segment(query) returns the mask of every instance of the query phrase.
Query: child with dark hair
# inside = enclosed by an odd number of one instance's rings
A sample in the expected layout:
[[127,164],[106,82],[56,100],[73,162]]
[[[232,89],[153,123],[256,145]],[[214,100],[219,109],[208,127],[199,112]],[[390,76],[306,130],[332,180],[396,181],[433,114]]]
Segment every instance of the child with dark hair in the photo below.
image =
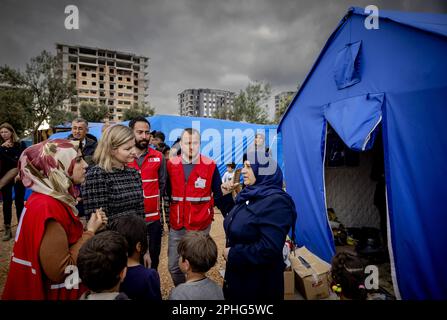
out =
[[227,170],[224,174],[222,178],[222,183],[233,182],[234,172],[234,170],[236,166],[234,162],[233,162],[226,165],[227,169]]
[[127,255],[127,243],[125,238],[118,233],[113,231],[105,231],[96,235],[90,239],[81,247],[77,260],[77,265],[80,277],[89,290],[80,297],[80,300],[128,300],[128,297],[123,293],[119,293],[119,287],[126,275]]
[[366,300],[367,294],[364,283],[365,281],[365,265],[361,259],[355,255],[345,252],[340,252],[333,257],[332,262],[332,276],[334,287],[342,299],[361,300]]
[[159,131],[154,131],[156,132],[152,133],[152,137],[151,142],[157,150],[159,149],[160,145],[160,144],[165,142],[165,136],[163,132]]
[[127,215],[117,219],[110,224],[110,229],[117,232],[126,238],[128,245],[127,274],[120,287],[120,291],[126,294],[131,300],[144,300],[161,301],[160,279],[158,274],[155,269],[146,268],[141,264],[144,254],[147,250],[148,246],[147,239],[147,231],[146,224],[143,218],[132,215]]
[[178,248],[180,270],[186,275],[186,282],[179,285],[172,290],[169,299],[172,300],[224,300],[222,289],[213,281],[206,276],[206,272],[210,270],[216,263],[218,250],[215,242],[207,233],[196,231],[191,231],[186,233],[179,243]]

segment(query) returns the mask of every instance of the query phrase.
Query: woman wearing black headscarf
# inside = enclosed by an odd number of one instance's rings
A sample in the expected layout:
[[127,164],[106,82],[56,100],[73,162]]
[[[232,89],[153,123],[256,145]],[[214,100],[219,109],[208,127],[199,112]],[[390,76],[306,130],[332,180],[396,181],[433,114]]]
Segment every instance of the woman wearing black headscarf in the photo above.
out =
[[282,300],[284,295],[284,283],[283,274],[285,266],[282,253],[287,234],[296,223],[296,212],[294,203],[291,197],[282,190],[283,181],[282,172],[276,162],[267,154],[249,154],[242,170],[245,188],[240,192],[236,199],[236,205],[223,221],[226,234],[226,248],[223,255],[227,261],[226,266],[224,286],[225,300],[276,301]]

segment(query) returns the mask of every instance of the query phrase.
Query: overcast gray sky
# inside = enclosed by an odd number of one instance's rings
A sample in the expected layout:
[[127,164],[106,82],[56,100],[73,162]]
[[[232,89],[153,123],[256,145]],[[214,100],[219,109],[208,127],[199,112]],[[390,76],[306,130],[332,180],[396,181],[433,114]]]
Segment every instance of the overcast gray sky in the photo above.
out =
[[[171,0],[147,1],[100,0],[80,1],[42,0],[26,1],[0,0],[0,65],[6,64],[18,68],[23,68],[30,58],[37,55],[43,50],[55,51],[55,43],[77,44],[135,53],[150,57],[149,72],[150,83],[149,100],[159,114],[178,114],[177,94],[188,88],[211,88],[238,91],[247,86],[250,81],[264,81],[272,84],[273,94],[287,90],[294,90],[303,80],[327,39],[350,6],[364,7],[374,3],[379,9],[443,13],[447,13],[447,1],[383,1],[343,0],[339,1],[263,0],[234,1],[220,0],[175,1]],[[65,30],[64,23],[66,16],[63,9],[71,3],[79,8],[79,30]]]

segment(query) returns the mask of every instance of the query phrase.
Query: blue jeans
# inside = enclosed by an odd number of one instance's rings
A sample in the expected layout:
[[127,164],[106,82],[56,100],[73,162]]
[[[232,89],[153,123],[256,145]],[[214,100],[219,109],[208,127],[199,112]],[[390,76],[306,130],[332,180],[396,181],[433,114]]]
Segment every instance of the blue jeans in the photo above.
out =
[[[177,286],[182,283],[186,282],[185,276],[180,269],[178,264],[179,256],[177,250],[178,245],[183,236],[188,232],[185,228],[178,230],[174,230],[172,227],[169,232],[168,247],[168,266],[171,277],[175,286]],[[209,234],[211,227],[211,225],[205,229],[200,232],[203,232]]]

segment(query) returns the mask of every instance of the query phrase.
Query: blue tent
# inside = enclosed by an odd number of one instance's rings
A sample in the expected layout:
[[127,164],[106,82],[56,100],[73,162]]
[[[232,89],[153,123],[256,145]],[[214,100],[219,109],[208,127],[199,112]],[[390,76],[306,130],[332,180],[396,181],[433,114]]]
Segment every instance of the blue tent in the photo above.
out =
[[[270,148],[274,157],[276,157],[280,167],[283,163],[281,150],[282,146],[280,138],[277,134],[277,125],[262,125],[209,118],[177,116],[173,115],[156,115],[147,118],[151,124],[151,130],[161,131],[167,136],[165,141],[170,147],[174,143],[181,133],[184,128],[193,127],[200,131],[202,140],[201,148],[201,152],[205,155],[215,160],[218,165],[219,171],[222,176],[226,169],[225,164],[233,161],[240,166],[242,165],[242,157],[247,148],[253,143],[255,134],[259,132],[265,135],[266,143]],[[102,123],[89,123],[89,132],[97,137],[98,141],[101,136]],[[50,136],[51,139],[60,138],[66,138],[71,132],[59,132]],[[128,126],[128,120],[121,123]]]
[[362,151],[369,149],[373,143],[377,129],[381,124],[384,149],[390,252],[394,287],[398,297],[405,299],[447,299],[447,240],[445,204],[447,197],[446,179],[447,175],[447,135],[444,128],[447,117],[447,15],[379,11],[379,29],[367,29],[364,24],[367,14],[360,8],[351,8],[330,37],[281,121],[278,129],[286,143],[283,149],[288,191],[295,200],[299,215],[296,234],[300,245],[304,245],[329,262],[334,254],[334,241],[327,217],[324,165],[327,124],[328,122],[349,148]]

